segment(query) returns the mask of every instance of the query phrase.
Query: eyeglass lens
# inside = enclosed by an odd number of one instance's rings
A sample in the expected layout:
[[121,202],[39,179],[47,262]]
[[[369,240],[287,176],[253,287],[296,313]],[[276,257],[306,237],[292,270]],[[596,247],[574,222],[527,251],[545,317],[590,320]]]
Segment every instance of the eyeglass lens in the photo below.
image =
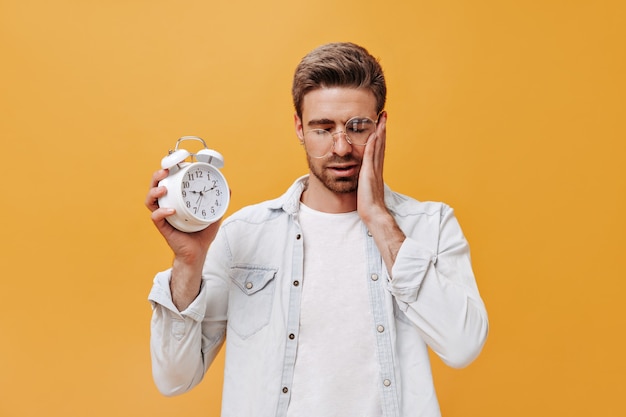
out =
[[346,122],[344,130],[333,132],[329,130],[319,129],[314,129],[310,130],[305,133],[305,141],[307,145],[307,150],[312,157],[320,158],[330,153],[333,148],[335,141],[340,139],[336,135],[344,134],[346,139],[350,144],[360,146],[365,146],[370,138],[371,134],[375,132],[376,126],[376,122],[366,117],[353,117]]

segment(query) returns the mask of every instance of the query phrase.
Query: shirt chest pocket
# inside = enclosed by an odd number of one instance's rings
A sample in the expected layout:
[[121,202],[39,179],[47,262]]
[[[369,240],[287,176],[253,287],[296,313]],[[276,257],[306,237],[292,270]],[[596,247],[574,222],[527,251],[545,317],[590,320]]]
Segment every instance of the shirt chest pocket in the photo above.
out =
[[231,268],[231,284],[229,293],[228,314],[228,327],[243,338],[248,338],[263,328],[269,323],[273,302],[277,269],[255,266],[240,266]]

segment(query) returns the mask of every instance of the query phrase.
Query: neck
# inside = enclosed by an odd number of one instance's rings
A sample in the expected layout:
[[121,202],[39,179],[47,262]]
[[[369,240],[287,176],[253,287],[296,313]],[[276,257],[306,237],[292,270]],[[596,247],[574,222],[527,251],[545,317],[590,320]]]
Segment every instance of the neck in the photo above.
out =
[[320,182],[315,180],[311,174],[307,185],[301,197],[301,202],[310,208],[321,212],[332,213],[345,213],[355,211],[357,207],[357,192],[343,193],[339,193],[328,189]]

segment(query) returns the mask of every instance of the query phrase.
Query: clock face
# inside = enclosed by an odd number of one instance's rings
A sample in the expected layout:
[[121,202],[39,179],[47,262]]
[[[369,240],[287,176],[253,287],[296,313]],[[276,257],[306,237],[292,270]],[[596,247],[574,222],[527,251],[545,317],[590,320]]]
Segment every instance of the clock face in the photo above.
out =
[[181,193],[184,205],[190,214],[197,219],[209,221],[221,217],[227,207],[229,198],[227,185],[222,175],[214,168],[206,164],[195,164],[186,171],[181,181]]

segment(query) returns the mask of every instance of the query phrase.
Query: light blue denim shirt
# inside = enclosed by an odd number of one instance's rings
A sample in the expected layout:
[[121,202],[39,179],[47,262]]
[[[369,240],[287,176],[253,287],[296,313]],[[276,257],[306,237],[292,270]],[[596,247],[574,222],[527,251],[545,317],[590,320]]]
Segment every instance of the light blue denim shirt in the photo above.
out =
[[[199,383],[225,341],[226,349],[222,410],[222,417],[285,416],[290,401],[292,380],[298,345],[300,303],[303,280],[303,236],[298,219],[300,198],[307,180],[306,176],[297,180],[281,198],[244,208],[225,220],[209,250],[204,267],[201,292],[185,311],[179,312],[173,304],[169,288],[170,270],[157,274],[149,299],[152,303],[151,348],[154,381],[164,395],[176,395],[187,391]],[[441,416],[432,380],[428,351],[429,346],[449,367],[467,366],[480,352],[487,336],[488,322],[484,304],[479,294],[471,266],[469,248],[451,208],[442,203],[420,202],[385,188],[385,203],[407,237],[398,254],[389,276],[373,239],[366,229],[368,269],[366,277],[375,327],[381,401],[385,417],[413,416],[430,417]]]

